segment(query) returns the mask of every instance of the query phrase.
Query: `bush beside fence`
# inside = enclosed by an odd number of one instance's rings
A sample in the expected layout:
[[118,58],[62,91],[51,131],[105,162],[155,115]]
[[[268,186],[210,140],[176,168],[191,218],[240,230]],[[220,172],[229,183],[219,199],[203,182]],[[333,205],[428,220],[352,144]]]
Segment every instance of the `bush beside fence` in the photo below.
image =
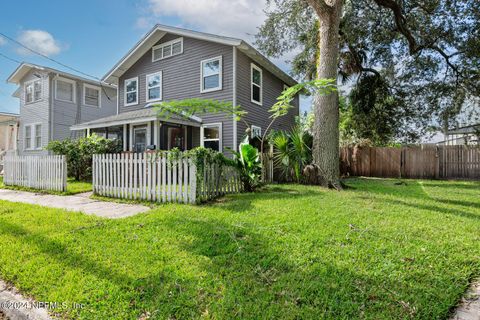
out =
[[16,186],[25,187],[43,190],[50,190],[63,192],[66,191],[67,183],[67,166],[65,156],[50,155],[46,156],[22,156],[7,154],[4,159],[4,184],[10,186]]
[[161,202],[195,203],[208,200],[229,193],[240,192],[242,188],[239,174],[236,168],[228,165],[214,162],[209,162],[203,159],[202,168],[198,168],[197,161],[181,153],[177,153],[173,156],[168,153],[148,153],[138,154],[134,153],[116,154],[99,154],[93,156],[93,189],[96,194],[115,198]]

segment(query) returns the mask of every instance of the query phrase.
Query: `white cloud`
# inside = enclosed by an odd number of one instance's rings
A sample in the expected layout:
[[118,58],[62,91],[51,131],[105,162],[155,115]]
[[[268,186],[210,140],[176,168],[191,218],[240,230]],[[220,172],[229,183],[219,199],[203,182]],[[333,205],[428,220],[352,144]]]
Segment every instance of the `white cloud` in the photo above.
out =
[[0,37],[0,46],[4,45],[6,42],[6,41],[1,35]]
[[266,0],[231,0],[227,1],[223,0],[149,0],[149,8],[150,17],[142,17],[137,20],[137,26],[145,25],[153,26],[149,23],[153,18],[178,17],[185,26],[192,26],[202,31],[221,35],[237,37],[248,40],[252,40],[253,36],[257,31],[257,27],[261,25],[265,18],[263,10],[266,4]]
[[[55,55],[61,52],[62,48],[60,44],[51,34],[46,31],[40,30],[23,30],[16,40],[28,47],[45,55],[50,56]],[[27,55],[33,54],[32,52],[20,46],[17,50],[18,54]]]

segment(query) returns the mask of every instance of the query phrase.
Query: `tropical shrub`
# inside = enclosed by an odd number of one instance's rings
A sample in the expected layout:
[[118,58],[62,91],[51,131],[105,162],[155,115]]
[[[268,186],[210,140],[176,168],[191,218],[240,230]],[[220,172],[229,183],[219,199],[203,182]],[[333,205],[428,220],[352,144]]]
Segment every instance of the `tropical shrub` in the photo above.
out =
[[275,148],[274,157],[275,165],[283,170],[282,172],[287,181],[294,181],[298,183],[302,182],[302,174],[304,167],[312,162],[312,153],[311,148],[313,137],[308,131],[304,130],[301,126],[298,125],[290,131],[280,131],[273,134],[271,140]]
[[245,191],[250,192],[255,191],[261,184],[262,166],[258,149],[249,144],[249,139],[247,135],[239,146],[238,152],[231,150],[235,157],[233,161],[240,172],[240,177],[242,181]]
[[90,135],[90,136],[73,140],[74,139],[68,139],[61,141],[52,141],[47,145],[46,149],[51,151],[55,154],[60,155],[65,155],[67,162],[68,176],[73,177],[78,181],[90,181],[92,178],[92,162],[93,154],[114,153],[122,152],[122,148],[117,140],[110,140],[100,137],[95,134]]

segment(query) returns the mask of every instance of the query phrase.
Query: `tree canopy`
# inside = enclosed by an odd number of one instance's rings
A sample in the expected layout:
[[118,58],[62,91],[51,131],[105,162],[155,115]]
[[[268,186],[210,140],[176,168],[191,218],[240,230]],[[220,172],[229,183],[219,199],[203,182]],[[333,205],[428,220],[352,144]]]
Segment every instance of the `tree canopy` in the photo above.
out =
[[[340,51],[338,66],[339,76],[352,90],[352,111],[365,111],[365,106],[371,109],[370,118],[374,116],[380,106],[387,117],[393,116],[396,122],[395,135],[402,141],[412,141],[433,126],[438,127],[453,124],[456,116],[464,106],[480,95],[479,81],[480,77],[480,5],[474,0],[345,0],[339,31]],[[257,45],[266,55],[279,57],[293,51],[292,71],[295,76],[305,79],[315,79],[318,54],[318,17],[307,0],[268,0],[267,18],[257,34]],[[374,93],[377,99],[374,104],[370,99]],[[470,112],[479,112],[474,108],[470,108]],[[369,114],[360,112],[357,116]],[[372,92],[372,85],[376,86]],[[360,97],[360,93],[367,96]]]

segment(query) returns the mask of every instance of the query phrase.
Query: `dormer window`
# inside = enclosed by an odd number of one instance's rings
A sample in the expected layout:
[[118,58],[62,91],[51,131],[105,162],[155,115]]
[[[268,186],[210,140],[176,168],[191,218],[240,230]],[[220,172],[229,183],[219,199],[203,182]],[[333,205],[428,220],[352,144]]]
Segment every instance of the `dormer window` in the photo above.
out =
[[152,47],[152,60],[153,62],[170,57],[184,53],[183,52],[183,38],[180,38]]

